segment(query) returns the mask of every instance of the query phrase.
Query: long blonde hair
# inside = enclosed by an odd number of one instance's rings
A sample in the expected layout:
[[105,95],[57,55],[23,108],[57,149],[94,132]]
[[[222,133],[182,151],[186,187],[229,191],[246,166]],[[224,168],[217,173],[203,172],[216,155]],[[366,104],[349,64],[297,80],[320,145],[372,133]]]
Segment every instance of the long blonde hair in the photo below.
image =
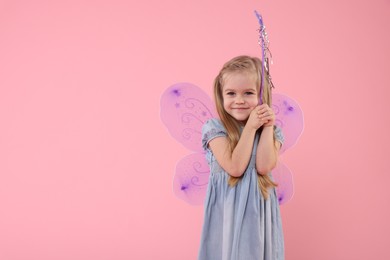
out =
[[[262,62],[259,58],[247,56],[238,56],[225,63],[221,70],[214,81],[214,97],[216,105],[216,108],[222,123],[227,131],[227,136],[229,147],[232,153],[238,142],[240,137],[240,125],[238,121],[225,111],[223,104],[223,87],[226,76],[238,72],[254,76],[256,80],[257,92],[260,92]],[[269,189],[277,186],[276,182],[273,182],[268,174],[262,175],[258,173],[258,184],[262,194],[265,199],[268,199],[269,195]],[[272,97],[267,77],[268,77],[267,72],[263,84],[263,88],[262,103],[266,103],[270,108],[272,104]],[[228,184],[233,187],[237,184],[241,177],[237,177],[229,176]],[[275,133],[274,135],[274,143],[275,141]],[[262,127],[258,130],[261,131]]]

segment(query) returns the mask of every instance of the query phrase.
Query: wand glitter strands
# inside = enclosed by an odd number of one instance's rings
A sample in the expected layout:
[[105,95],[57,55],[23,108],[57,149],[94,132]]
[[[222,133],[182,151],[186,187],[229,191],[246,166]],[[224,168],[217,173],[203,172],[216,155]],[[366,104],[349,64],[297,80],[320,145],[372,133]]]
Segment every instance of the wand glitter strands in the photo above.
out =
[[258,42],[262,50],[262,72],[261,70],[262,76],[261,75],[260,93],[259,102],[262,103],[264,79],[264,72],[266,72],[268,77],[268,82],[271,88],[274,88],[269,70],[269,60],[271,60],[271,65],[272,63],[272,55],[269,49],[269,43],[268,36],[266,30],[266,28],[263,22],[262,16],[255,10],[255,14],[258,20],[260,28],[258,29],[259,33],[259,38]]

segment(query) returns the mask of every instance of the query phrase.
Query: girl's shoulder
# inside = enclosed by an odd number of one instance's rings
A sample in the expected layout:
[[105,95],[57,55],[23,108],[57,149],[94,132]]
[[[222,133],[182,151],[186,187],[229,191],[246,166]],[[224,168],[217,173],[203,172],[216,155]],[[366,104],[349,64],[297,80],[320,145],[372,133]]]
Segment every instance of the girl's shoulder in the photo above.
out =
[[223,124],[219,118],[212,118],[208,119],[203,125],[203,128],[201,129],[207,128],[205,129],[210,128],[219,128],[224,129],[224,128]]
[[202,129],[202,135],[214,132],[223,132],[226,136],[226,132],[227,132],[220,119],[216,118],[213,118],[209,119],[203,124]]
[[220,119],[216,118],[211,118],[205,122],[202,128],[202,145],[204,149],[206,149],[209,142],[213,139],[217,137],[221,137],[227,135],[226,131]]

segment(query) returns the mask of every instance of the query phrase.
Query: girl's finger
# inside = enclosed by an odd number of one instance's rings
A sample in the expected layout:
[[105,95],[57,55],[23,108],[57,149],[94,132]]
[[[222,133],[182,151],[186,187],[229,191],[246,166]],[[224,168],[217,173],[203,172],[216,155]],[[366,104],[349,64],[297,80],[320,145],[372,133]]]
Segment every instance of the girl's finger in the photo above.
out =
[[265,111],[263,114],[263,116],[270,116],[273,114],[269,111]]
[[267,109],[267,107],[261,107],[259,110],[262,112],[266,111]]
[[261,117],[268,120],[274,119],[274,116],[273,115],[269,115],[267,116]]

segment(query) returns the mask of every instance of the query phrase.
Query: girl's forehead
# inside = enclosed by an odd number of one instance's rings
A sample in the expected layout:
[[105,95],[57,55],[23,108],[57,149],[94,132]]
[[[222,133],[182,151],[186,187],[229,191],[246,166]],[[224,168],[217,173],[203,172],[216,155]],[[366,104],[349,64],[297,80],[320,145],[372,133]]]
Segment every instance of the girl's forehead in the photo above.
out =
[[243,72],[239,71],[241,72],[234,72],[226,73],[223,77],[223,88],[240,87],[256,87],[256,83],[257,79],[256,74],[248,72]]

